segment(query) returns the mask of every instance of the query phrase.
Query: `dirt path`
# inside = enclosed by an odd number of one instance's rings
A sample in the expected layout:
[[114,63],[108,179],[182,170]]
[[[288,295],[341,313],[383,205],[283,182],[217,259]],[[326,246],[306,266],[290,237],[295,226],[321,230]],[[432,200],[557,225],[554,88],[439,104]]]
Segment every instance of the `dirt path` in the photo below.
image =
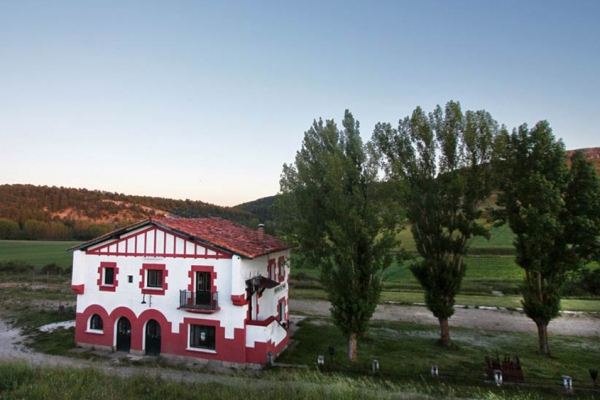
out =
[[[538,332],[535,324],[521,312],[465,308],[457,308],[454,315],[450,320],[450,326],[477,328],[487,330],[495,330],[529,332]],[[550,334],[570,335],[590,337],[600,336],[600,317],[596,314],[566,313],[554,320],[549,325],[548,330]],[[402,321],[437,325],[438,321],[425,306],[410,306],[387,304],[380,304],[377,308],[373,317],[374,320],[385,320]],[[290,304],[290,312],[308,315],[329,316],[329,303],[325,301],[301,300],[291,299]]]

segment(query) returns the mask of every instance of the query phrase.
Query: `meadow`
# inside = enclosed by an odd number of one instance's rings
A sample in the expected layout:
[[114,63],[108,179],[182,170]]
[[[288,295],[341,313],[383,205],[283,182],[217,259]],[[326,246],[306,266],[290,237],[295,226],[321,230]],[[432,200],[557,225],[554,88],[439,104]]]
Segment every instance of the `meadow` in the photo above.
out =
[[22,241],[0,240],[0,262],[12,260],[22,260],[29,264],[39,268],[52,263],[56,263],[64,269],[72,267],[72,253],[67,251],[67,249],[81,242],[63,241]]

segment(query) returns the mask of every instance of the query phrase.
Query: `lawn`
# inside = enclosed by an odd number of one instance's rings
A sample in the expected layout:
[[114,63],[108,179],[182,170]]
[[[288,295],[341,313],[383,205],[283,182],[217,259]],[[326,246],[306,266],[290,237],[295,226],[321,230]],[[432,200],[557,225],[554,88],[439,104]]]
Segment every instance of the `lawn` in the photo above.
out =
[[[296,345],[278,358],[279,362],[296,364],[315,365],[318,355],[326,355],[325,369],[331,371],[371,373],[373,360],[379,360],[380,374],[386,379],[395,380],[427,378],[432,365],[437,365],[440,374],[456,377],[473,382],[481,381],[485,367],[485,355],[495,358],[498,353],[501,359],[507,354],[520,357],[527,383],[559,385],[562,375],[568,375],[581,386],[592,387],[588,369],[597,367],[600,350],[600,338],[586,338],[552,335],[549,339],[553,357],[539,355],[537,334],[488,331],[453,327],[452,334],[455,347],[450,349],[438,346],[439,333],[437,327],[397,322],[373,322],[367,336],[358,343],[359,362],[358,366],[350,366],[346,360],[347,338],[327,319],[310,318],[301,322],[301,328],[294,337]],[[331,346],[335,356],[329,355]]]

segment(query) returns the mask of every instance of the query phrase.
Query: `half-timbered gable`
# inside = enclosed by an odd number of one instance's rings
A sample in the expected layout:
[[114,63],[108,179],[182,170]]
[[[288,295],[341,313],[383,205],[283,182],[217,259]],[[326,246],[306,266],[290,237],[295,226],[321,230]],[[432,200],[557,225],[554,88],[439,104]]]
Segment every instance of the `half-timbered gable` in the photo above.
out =
[[86,250],[86,254],[91,255],[137,257],[154,257],[177,258],[231,258],[232,254],[217,249],[209,246],[200,244],[183,236],[152,225],[151,227],[139,230],[91,247]]

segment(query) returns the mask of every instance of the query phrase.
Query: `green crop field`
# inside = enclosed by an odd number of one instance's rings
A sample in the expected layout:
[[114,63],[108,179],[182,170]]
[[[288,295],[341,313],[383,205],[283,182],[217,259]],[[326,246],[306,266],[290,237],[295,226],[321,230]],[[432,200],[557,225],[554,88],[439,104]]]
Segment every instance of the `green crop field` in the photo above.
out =
[[[490,236],[489,240],[484,237],[476,237],[471,239],[469,243],[471,249],[474,254],[480,252],[484,249],[491,254],[498,254],[502,255],[511,254],[513,250],[513,246],[514,234],[506,224],[499,227],[494,227],[492,226],[484,220],[480,220],[480,224],[486,224],[490,230]],[[406,250],[412,253],[416,253],[416,247],[410,230],[410,226],[406,226],[397,236],[398,240],[401,242],[401,246]]]
[[51,263],[55,262],[63,268],[69,268],[72,264],[72,253],[65,251],[80,242],[52,241],[18,241],[0,240],[0,262],[4,262],[10,260],[21,260],[26,262],[39,268]]

